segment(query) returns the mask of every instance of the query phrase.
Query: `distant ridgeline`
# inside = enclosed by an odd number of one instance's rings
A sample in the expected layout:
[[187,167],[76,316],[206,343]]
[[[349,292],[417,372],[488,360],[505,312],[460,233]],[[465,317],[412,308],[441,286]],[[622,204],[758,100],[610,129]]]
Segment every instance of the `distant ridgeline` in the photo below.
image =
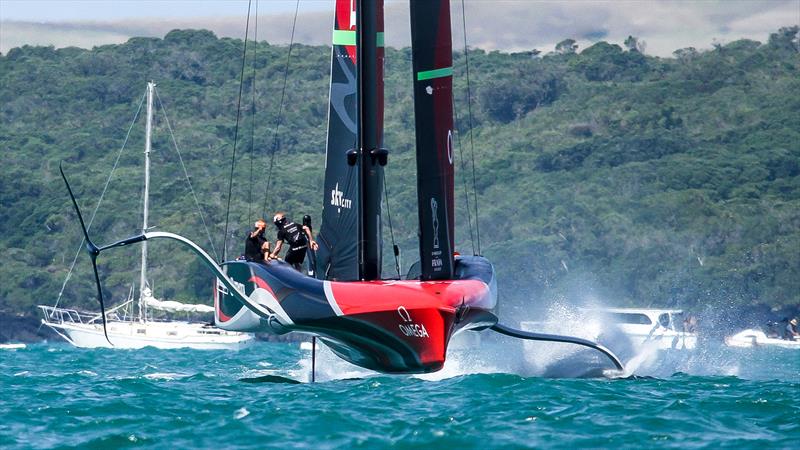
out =
[[[697,307],[753,305],[789,306],[800,302],[800,62],[797,26],[776,31],[765,44],[743,39],[705,51],[681,48],[672,59],[647,56],[632,38],[626,48],[601,42],[579,52],[570,39],[548,54],[469,51],[475,169],[482,252],[497,264],[501,300],[508,309],[532,307],[545,299],[593,295],[609,304]],[[243,42],[204,31],[180,30],[158,38],[140,38],[92,49],[37,47],[17,48],[0,57],[0,137],[3,153],[0,230],[0,310],[32,312],[34,304],[54,302],[80,242],[80,232],[57,168],[62,160],[87,216],[93,210],[126,136],[148,80],[155,80],[218,251],[221,245],[234,134]],[[278,126],[278,108],[288,47],[249,42],[245,69],[228,256],[242,252],[244,235],[255,219],[283,209],[295,220],[311,213],[318,229],[321,207],[328,85],[330,47],[297,45],[292,50],[284,110]],[[395,239],[403,251],[403,271],[417,259],[415,194],[410,49],[386,49],[386,146],[390,151],[386,177]],[[150,221],[161,230],[180,233],[211,249],[160,110],[154,128]],[[91,230],[99,243],[133,234],[141,220],[143,127],[140,113]],[[212,277],[190,254],[168,242],[150,245],[149,275],[158,298],[209,301]],[[472,190],[464,53],[454,57],[457,122],[457,250],[470,255],[474,247],[463,192]],[[124,248],[101,255],[101,277],[112,301],[124,298],[137,273],[137,251]],[[61,305],[95,306],[88,258],[81,254]],[[388,244],[384,273],[395,273]],[[269,191],[266,180],[272,151],[275,165]]]

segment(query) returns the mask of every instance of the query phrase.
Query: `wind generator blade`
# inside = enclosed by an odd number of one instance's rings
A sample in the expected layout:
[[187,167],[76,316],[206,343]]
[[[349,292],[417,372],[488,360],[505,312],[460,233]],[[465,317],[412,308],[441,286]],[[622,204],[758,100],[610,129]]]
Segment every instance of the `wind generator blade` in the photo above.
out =
[[113,347],[113,343],[111,342],[107,333],[107,328],[105,308],[104,303],[100,281],[96,263],[96,256],[92,255],[91,259],[97,290],[98,300],[100,305],[103,328],[104,335],[108,343]]
[[491,327],[491,329],[501,334],[512,337],[522,339],[539,341],[568,343],[588,347],[596,350],[606,355],[612,362],[618,371],[624,371],[624,366],[615,354],[601,344],[591,341],[576,337],[548,334],[530,332],[514,329],[498,323]]
[[60,173],[68,190],[74,208],[78,216],[86,244],[86,249],[90,256],[96,284],[98,300],[101,309],[101,313],[104,335],[109,344],[113,346],[108,336],[104,300],[97,267],[96,260],[101,250],[91,241],[80,210],[70,185],[63,170],[63,163],[59,162],[59,167]]
[[73,205],[76,212],[78,216],[79,220],[86,243],[87,250],[91,255],[95,255],[99,254],[99,250],[97,246],[92,242],[90,238],[81,213],[69,183],[63,170],[63,162],[59,162],[59,167],[60,173],[64,181],[71,199]]

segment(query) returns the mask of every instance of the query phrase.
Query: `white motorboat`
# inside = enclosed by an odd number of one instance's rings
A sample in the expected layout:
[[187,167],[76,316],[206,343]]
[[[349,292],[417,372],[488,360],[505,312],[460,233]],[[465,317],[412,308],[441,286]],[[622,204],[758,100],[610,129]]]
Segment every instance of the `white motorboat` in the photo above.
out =
[[684,315],[682,310],[672,309],[618,308],[596,309],[608,323],[614,324],[618,330],[627,335],[635,346],[640,347],[654,348],[660,350],[693,350],[697,344],[697,333],[693,330],[696,325],[690,324],[690,319]]
[[766,346],[786,348],[800,349],[800,337],[796,337],[792,340],[786,339],[782,339],[778,337],[770,337],[764,332],[758,329],[747,329],[725,338],[726,345],[730,347],[740,347],[745,348]]
[[[674,309],[622,308],[593,308],[573,311],[566,317],[551,318],[546,321],[523,321],[519,326],[525,331],[545,333],[569,333],[587,339],[597,339],[609,330],[623,334],[637,350],[647,349],[664,350],[693,350],[697,344],[697,333],[692,329],[696,326],[684,317],[683,311]],[[575,328],[576,323],[582,324],[579,330]]]
[[[205,349],[226,349],[237,350],[255,341],[254,334],[222,330],[209,323],[168,320],[154,320],[147,308],[172,313],[214,313],[214,306],[159,300],[154,297],[147,280],[147,242],[142,242],[141,266],[138,301],[134,300],[133,287],[127,300],[120,305],[105,312],[108,340],[103,329],[103,314],[83,313],[76,310],[42,305],[38,306],[44,314],[43,323],[73,345],[86,348],[107,347],[134,349],[148,346],[164,349],[182,348]],[[147,86],[147,115],[145,139],[145,158],[142,232],[148,229],[149,180],[151,141],[151,131],[153,119],[153,97],[156,83],[149,82]],[[134,312],[134,303],[137,307]]]

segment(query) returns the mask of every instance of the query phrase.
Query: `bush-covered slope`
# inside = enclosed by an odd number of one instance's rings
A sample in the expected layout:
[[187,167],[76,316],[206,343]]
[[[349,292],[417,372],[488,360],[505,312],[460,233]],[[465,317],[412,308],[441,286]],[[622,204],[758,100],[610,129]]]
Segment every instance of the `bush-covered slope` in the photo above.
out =
[[[474,251],[462,182],[471,193],[470,142],[474,142],[481,248],[496,263],[503,302],[526,307],[544,296],[592,292],[619,304],[692,306],[706,303],[790,305],[800,303],[800,67],[796,27],[778,30],[765,44],[742,40],[704,52],[682,49],[669,59],[655,58],[602,42],[582,51],[534,57],[531,53],[470,52],[473,129],[469,135],[463,53],[455,56],[459,148],[467,162],[457,160],[457,245],[464,254]],[[3,153],[0,232],[1,266],[0,309],[23,311],[55,300],[79,243],[80,233],[57,170],[63,160],[87,216],[93,211],[149,80],[155,80],[218,251],[221,247],[241,69],[241,40],[219,39],[207,31],[182,30],[169,33],[164,39],[142,38],[90,50],[23,47],[0,57],[0,143]],[[296,45],[292,52],[283,115],[275,136],[287,48],[261,43],[249,46],[232,202],[229,254],[241,252],[243,234],[255,218],[281,208],[297,219],[305,212],[320,217],[330,48]],[[386,147],[391,150],[387,179],[394,234],[403,251],[404,267],[416,260],[416,224],[414,146],[409,49],[386,49]],[[151,222],[162,229],[181,233],[210,248],[165,121],[159,110],[154,137]],[[139,117],[91,230],[99,243],[136,233],[141,213],[143,124]],[[174,244],[160,242],[150,245],[150,276],[159,297],[208,300],[212,278],[192,256]],[[138,269],[138,249],[125,248],[100,257],[104,286],[113,298],[125,297]],[[88,261],[82,254],[62,300],[73,306],[92,306],[93,296]],[[277,147],[270,190],[266,191],[270,151]],[[393,259],[387,250],[384,273],[393,273]],[[255,120],[250,112],[255,85]]]

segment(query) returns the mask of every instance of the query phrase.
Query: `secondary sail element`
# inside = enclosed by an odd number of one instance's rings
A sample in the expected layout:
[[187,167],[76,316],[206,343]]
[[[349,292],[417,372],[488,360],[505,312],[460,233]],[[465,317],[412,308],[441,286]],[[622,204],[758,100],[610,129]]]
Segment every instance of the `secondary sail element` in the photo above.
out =
[[328,131],[326,155],[323,214],[318,241],[320,248],[317,254],[317,277],[330,280],[347,281],[380,279],[382,266],[381,208],[384,154],[379,157],[383,140],[383,2],[337,0],[334,21]]
[[339,0],[336,4],[332,46],[330,87],[322,221],[317,241],[320,246],[317,252],[317,277],[324,279],[359,280],[359,263],[358,239],[361,225],[358,212],[360,207],[360,176],[358,166],[348,164],[347,152],[357,147],[357,138],[356,31],[355,12],[348,1]]
[[415,117],[416,130],[418,199],[421,273],[421,280],[444,280],[453,278],[454,224],[453,111],[452,74],[452,48],[449,1],[445,0],[410,1]]

